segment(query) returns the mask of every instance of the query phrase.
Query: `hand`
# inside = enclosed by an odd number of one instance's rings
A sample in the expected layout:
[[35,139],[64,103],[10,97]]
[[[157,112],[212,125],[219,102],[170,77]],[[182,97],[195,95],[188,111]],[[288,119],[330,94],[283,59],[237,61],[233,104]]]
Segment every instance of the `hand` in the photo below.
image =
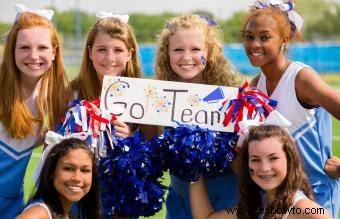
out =
[[337,156],[333,156],[327,160],[325,165],[324,169],[328,176],[329,176],[336,179],[339,178],[340,178],[340,158],[336,157]]
[[117,119],[118,120],[113,121],[112,124],[113,124],[116,131],[115,134],[115,136],[123,138],[125,138],[131,135],[131,131],[129,126],[125,123]]

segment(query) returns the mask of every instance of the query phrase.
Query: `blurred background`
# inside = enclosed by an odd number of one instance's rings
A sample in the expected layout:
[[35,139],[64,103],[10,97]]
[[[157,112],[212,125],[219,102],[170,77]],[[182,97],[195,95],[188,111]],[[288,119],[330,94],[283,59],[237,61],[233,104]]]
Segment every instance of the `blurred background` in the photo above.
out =
[[[63,40],[63,48],[64,62],[67,67],[67,71],[71,80],[78,72],[82,53],[84,46],[84,41],[90,28],[97,20],[94,13],[101,10],[121,14],[130,14],[129,22],[135,31],[140,48],[140,55],[145,76],[153,77],[154,56],[156,48],[154,43],[157,35],[164,26],[167,19],[180,13],[191,12],[212,17],[224,32],[225,54],[242,74],[253,75],[259,72],[259,69],[252,67],[247,58],[242,45],[240,31],[243,24],[243,17],[247,9],[255,1],[251,0],[241,0],[235,1],[229,0],[174,0],[170,1],[136,0],[113,1],[105,0],[88,1],[82,0],[21,0],[20,2],[31,8],[52,8],[56,11],[53,20]],[[305,42],[293,44],[289,49],[289,54],[293,59],[313,66],[320,74],[340,72],[340,0],[296,0],[296,11],[300,13],[304,19],[304,24],[302,32]],[[9,29],[15,17],[14,2],[1,0],[0,29],[0,35],[5,34]]]

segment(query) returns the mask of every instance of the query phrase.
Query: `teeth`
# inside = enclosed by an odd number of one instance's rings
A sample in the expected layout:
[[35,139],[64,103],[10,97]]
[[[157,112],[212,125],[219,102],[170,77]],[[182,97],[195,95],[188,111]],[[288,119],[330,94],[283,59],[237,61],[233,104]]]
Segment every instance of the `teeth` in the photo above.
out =
[[192,64],[183,64],[179,66],[183,69],[187,69],[185,70],[193,68],[195,66]]
[[273,175],[269,175],[267,176],[260,176],[260,178],[266,180],[267,179],[271,179],[275,177]]
[[83,187],[77,186],[69,186],[71,185],[67,186],[69,189],[75,192],[77,192],[81,191],[81,188]]
[[39,69],[41,65],[40,63],[33,63],[35,64],[30,63],[26,65],[28,66],[28,67],[32,69]]
[[254,56],[260,56],[264,54],[261,52],[252,52],[251,55]]

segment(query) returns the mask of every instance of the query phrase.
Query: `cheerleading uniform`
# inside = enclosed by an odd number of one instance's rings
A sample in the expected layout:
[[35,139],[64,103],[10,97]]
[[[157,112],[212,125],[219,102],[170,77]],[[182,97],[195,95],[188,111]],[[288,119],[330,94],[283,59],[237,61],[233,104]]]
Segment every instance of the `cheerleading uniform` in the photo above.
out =
[[[312,68],[300,62],[292,62],[289,66],[281,78],[270,98],[279,101],[276,110],[288,119],[293,124],[288,128],[294,139],[300,154],[305,172],[313,189],[314,196],[317,203],[328,210],[334,218],[337,218],[340,204],[340,180],[331,178],[325,173],[324,168],[326,161],[330,157],[332,152],[331,137],[332,133],[331,128],[331,121],[329,113],[322,108],[307,109],[303,107],[297,98],[295,87],[295,79],[300,70],[304,68]],[[266,82],[266,76],[262,73],[257,84],[257,88],[267,95]]]
[[[308,198],[302,191],[298,190],[295,194],[292,205],[287,209],[285,214],[282,217],[282,219],[287,219],[289,215],[289,214],[292,210],[291,209],[301,200],[308,200]],[[264,193],[261,198],[261,209],[266,209],[267,202],[267,198],[265,194],[266,193]],[[265,211],[264,210],[263,214],[259,214],[258,219],[263,219],[265,215]]]
[[[230,207],[236,206],[239,200],[236,175],[230,169],[227,173],[222,176],[214,178],[210,177],[205,177],[207,191],[209,195],[210,202],[215,210],[221,210]],[[166,199],[166,219],[174,219],[183,218],[187,219],[192,218],[189,195],[189,184],[175,176],[171,175],[171,180],[167,198]]]
[[[32,135],[22,139],[16,139],[11,137],[1,122],[0,123],[0,196],[0,218],[13,218],[23,210],[24,206],[23,184],[25,172],[33,150],[34,146],[38,139],[38,135]],[[37,112],[36,100],[37,96],[36,92],[37,88],[27,100],[28,107],[34,116]],[[37,127],[35,127],[36,131]]]
[[40,206],[44,208],[48,215],[49,219],[52,219],[52,214],[49,208],[43,201],[44,200],[35,200],[37,201],[32,201],[24,210],[24,211],[32,207],[36,206]]

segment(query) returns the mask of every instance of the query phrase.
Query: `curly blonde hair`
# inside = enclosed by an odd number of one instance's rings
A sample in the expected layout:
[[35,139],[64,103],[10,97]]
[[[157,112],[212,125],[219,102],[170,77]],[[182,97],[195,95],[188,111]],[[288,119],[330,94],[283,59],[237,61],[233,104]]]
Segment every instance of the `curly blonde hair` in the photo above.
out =
[[156,79],[171,81],[176,81],[175,73],[170,66],[169,49],[169,37],[175,33],[179,28],[183,28],[187,29],[192,28],[198,28],[202,29],[205,35],[207,51],[208,50],[206,67],[203,72],[203,79],[202,83],[207,84],[226,86],[239,86],[241,82],[241,77],[237,71],[225,57],[223,53],[222,35],[222,31],[215,25],[210,25],[208,21],[204,18],[193,14],[188,14],[175,17],[166,22],[166,27],[161,32],[158,37],[158,47],[155,66]]

